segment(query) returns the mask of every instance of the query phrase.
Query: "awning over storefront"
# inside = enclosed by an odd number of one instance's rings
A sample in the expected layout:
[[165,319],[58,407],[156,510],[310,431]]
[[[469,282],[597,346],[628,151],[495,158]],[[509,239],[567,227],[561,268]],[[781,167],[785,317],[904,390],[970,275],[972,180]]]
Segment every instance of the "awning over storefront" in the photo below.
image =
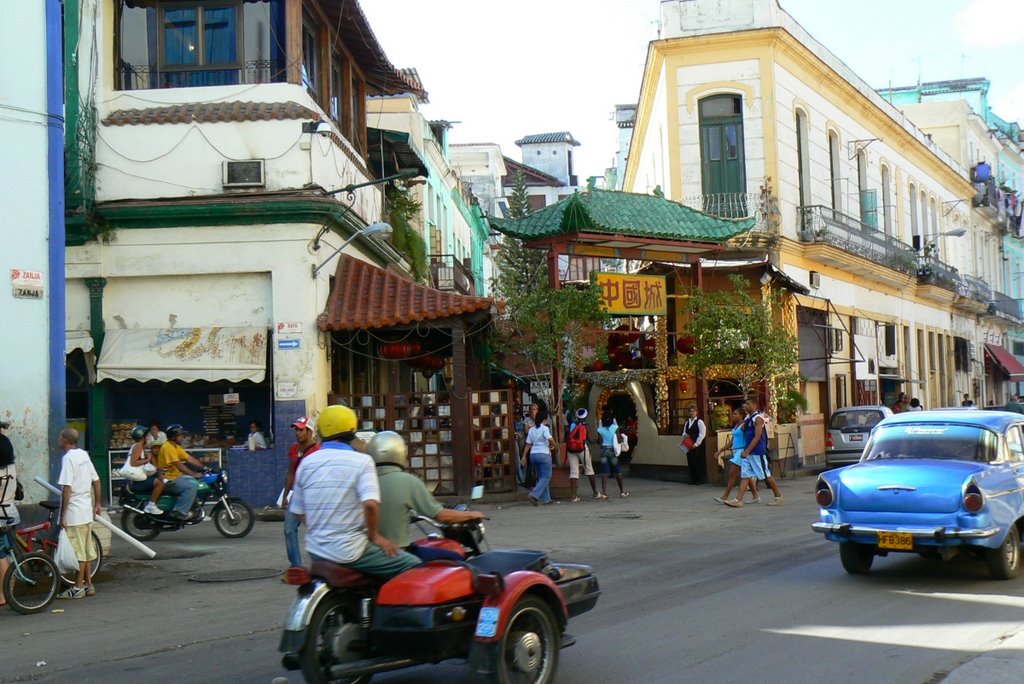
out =
[[108,331],[105,335],[97,370],[97,380],[180,381],[261,381],[265,378],[267,351],[267,329],[260,327],[207,327],[202,328],[144,329],[117,329]]
[[426,163],[416,149],[411,145],[409,133],[399,131],[394,131],[368,127],[367,132],[371,168],[386,175],[397,173],[400,169],[415,168],[421,176],[429,176],[429,171]]
[[66,332],[65,355],[70,354],[76,350],[80,350],[85,353],[93,352],[94,346],[94,341],[89,331],[81,330],[70,330]]
[[339,260],[333,288],[328,300],[325,312],[319,318],[319,329],[326,331],[338,331],[380,328],[482,312],[499,311],[504,306],[491,298],[468,296],[432,289],[358,259],[343,255]]
[[1024,381],[1024,365],[1016,357],[1003,347],[999,345],[986,343],[985,346],[986,352],[986,356],[991,360],[1008,376],[1011,381]]

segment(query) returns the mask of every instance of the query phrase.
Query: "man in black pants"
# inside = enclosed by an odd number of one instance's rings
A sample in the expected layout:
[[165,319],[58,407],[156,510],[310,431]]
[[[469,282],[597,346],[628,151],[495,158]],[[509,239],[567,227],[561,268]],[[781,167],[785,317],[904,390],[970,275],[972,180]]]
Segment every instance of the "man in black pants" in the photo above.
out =
[[686,452],[689,480],[689,485],[699,485],[707,482],[705,450],[705,441],[707,430],[704,421],[699,417],[697,405],[691,403],[689,409],[690,417],[683,428],[684,437],[688,437],[693,444]]

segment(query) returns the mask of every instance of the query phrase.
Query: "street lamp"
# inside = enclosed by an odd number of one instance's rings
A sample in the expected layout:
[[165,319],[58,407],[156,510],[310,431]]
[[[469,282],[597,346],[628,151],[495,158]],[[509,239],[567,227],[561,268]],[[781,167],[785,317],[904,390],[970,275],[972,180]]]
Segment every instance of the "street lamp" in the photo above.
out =
[[338,189],[325,191],[325,194],[330,195],[340,193],[346,193],[351,196],[356,189],[373,185],[381,184],[393,180],[414,178],[421,175],[420,171],[415,168],[403,168],[398,171],[398,173],[378,179],[356,184],[350,184]]
[[312,277],[315,279],[319,271],[357,237],[361,236],[368,237],[375,235],[380,235],[386,237],[390,237],[393,232],[393,228],[390,224],[383,222],[379,222],[367,226],[360,230],[354,233],[323,262],[318,266],[312,264]]
[[961,237],[967,234],[967,229],[963,227],[959,227],[951,230],[939,233],[939,237]]

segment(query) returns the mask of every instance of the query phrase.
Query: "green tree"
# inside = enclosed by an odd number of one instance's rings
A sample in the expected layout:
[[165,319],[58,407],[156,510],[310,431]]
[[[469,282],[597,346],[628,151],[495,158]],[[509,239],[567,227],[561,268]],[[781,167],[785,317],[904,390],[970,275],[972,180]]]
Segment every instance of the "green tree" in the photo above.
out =
[[783,293],[772,290],[759,301],[749,292],[750,282],[741,276],[733,275],[729,277],[733,289],[708,292],[697,290],[690,294],[690,320],[685,326],[688,335],[694,338],[694,352],[684,357],[683,366],[700,376],[728,374],[737,381],[743,393],[752,392],[760,382],[766,385],[772,397],[779,396],[778,390],[795,382],[798,376],[795,370],[799,357],[797,339],[780,322],[783,305]]
[[413,277],[417,281],[425,280],[428,272],[425,240],[413,223],[420,215],[422,205],[413,198],[406,186],[390,185],[385,192],[386,210],[389,222],[393,228],[392,245],[409,260]]
[[[493,283],[494,295],[505,302],[507,315],[498,327],[492,344],[499,353],[523,355],[534,364],[535,372],[543,372],[552,367],[560,368],[563,381],[582,367],[581,352],[584,346],[584,336],[588,328],[600,328],[607,318],[601,306],[600,293],[595,282],[555,289],[550,286],[547,269],[547,251],[525,247],[522,240],[504,235],[497,260],[497,273]],[[510,218],[521,219],[530,213],[525,178],[521,171],[515,175],[509,202]],[[562,386],[553,387],[550,408],[557,413],[562,390]]]

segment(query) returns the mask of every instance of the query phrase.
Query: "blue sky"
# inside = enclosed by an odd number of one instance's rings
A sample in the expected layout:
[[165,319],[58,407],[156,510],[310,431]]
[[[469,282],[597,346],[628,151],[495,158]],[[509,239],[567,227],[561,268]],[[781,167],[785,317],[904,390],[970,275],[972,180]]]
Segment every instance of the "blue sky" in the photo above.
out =
[[[430,118],[458,121],[451,133],[452,142],[498,142],[507,157],[521,158],[513,141],[526,134],[568,130],[583,144],[577,150],[577,169],[581,176],[602,174],[613,158],[617,133],[610,119],[615,104],[637,100],[648,42],[657,36],[659,0],[523,0],[513,3],[476,0],[360,0],[373,29],[393,63],[417,68],[431,99],[423,111]],[[866,81],[875,88],[926,81],[981,76],[991,79],[990,104],[1005,119],[1024,121],[1024,0],[780,0],[784,9]]]

